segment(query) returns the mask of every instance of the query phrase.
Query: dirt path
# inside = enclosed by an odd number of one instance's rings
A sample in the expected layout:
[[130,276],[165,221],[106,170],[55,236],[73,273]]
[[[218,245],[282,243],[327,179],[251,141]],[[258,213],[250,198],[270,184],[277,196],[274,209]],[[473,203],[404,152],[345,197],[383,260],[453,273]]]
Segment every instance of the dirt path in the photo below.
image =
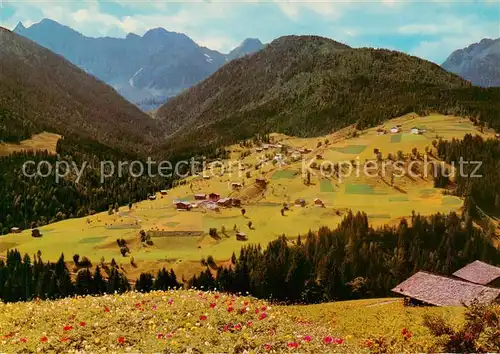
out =
[[393,299],[395,300],[390,300],[377,303],[368,305],[364,306],[366,307],[373,307],[389,304],[394,303],[400,301],[399,299]]

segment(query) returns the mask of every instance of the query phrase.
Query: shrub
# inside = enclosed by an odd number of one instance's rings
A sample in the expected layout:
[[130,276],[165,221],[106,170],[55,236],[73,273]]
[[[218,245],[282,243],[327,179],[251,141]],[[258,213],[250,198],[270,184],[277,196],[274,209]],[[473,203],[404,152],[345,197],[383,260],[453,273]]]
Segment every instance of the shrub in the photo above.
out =
[[424,324],[430,331],[435,336],[439,338],[438,343],[439,348],[435,348],[435,351],[454,352],[473,352],[477,353],[482,352],[498,352],[500,345],[500,336],[498,330],[500,327],[500,309],[494,305],[486,306],[475,302],[468,306],[464,315],[465,322],[460,329],[456,330],[441,317],[428,315],[424,315]]
[[74,254],[73,257],[74,264],[77,266],[79,265],[79,258],[80,258],[79,254]]

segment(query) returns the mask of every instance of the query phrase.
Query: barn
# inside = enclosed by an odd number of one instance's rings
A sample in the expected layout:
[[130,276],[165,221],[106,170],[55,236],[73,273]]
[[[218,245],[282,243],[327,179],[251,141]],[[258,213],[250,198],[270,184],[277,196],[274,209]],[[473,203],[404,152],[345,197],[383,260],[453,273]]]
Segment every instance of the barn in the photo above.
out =
[[394,293],[401,295],[407,298],[409,304],[416,305],[451,306],[458,306],[469,305],[476,300],[482,304],[488,304],[498,302],[500,298],[500,289],[493,288],[459,279],[451,278],[422,271],[420,271],[409,278],[392,289]]
[[247,240],[247,236],[246,234],[242,232],[238,232],[236,235],[236,239],[239,241],[245,241]]
[[189,211],[192,207],[190,203],[188,202],[182,201],[178,201],[175,203],[177,210],[185,210]]
[[232,199],[230,198],[222,198],[217,201],[217,205],[225,207],[231,207],[232,205]]
[[487,286],[500,287],[500,268],[483,262],[478,260],[476,260],[453,273],[453,276],[473,283]]
[[195,200],[205,200],[207,199],[206,194],[199,193],[194,195]]
[[210,193],[208,197],[209,200],[215,202],[217,202],[220,198],[220,194],[216,193]]

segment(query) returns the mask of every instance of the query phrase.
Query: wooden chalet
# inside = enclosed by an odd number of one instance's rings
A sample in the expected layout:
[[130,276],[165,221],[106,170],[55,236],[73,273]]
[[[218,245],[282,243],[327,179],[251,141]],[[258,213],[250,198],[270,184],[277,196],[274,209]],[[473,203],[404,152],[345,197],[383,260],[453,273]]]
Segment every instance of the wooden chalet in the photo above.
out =
[[239,241],[245,241],[247,240],[247,236],[246,234],[242,232],[238,232],[236,235],[236,239]]
[[187,211],[191,210],[192,207],[190,203],[185,201],[178,201],[175,203],[177,210],[187,210]]
[[305,207],[306,203],[305,199],[296,199],[295,201],[295,205],[298,206]]
[[10,231],[12,232],[10,233],[21,233],[22,229],[21,231],[21,228],[17,227],[12,227]]
[[147,197],[149,198],[147,199],[152,200],[156,200],[157,199],[156,195],[151,195]]
[[315,198],[314,201],[313,201],[316,206],[324,207],[324,203],[321,199],[317,198]]
[[482,304],[488,304],[500,301],[500,289],[494,288],[472,283],[464,280],[456,279],[421,271],[420,271],[409,278],[392,289],[394,293],[405,296],[408,300],[409,304],[416,305],[455,306],[469,305],[476,300]]
[[242,183],[237,182],[233,182],[232,181],[231,186],[233,190],[238,190],[242,188],[242,186],[243,188]]
[[488,286],[500,287],[500,268],[477,260],[456,271],[453,275],[454,276],[472,283]]
[[241,200],[236,198],[233,198],[232,201],[232,206],[235,207],[241,207]]
[[208,196],[208,198],[210,201],[217,202],[220,198],[220,194],[216,193],[210,193]]
[[260,186],[264,187],[268,184],[267,183],[266,179],[262,178],[257,178],[256,180],[256,184]]
[[167,195],[168,193],[168,191],[166,190],[161,190],[160,193],[162,195]]
[[232,199],[230,198],[222,198],[217,201],[217,205],[220,206],[227,207],[231,207],[232,205]]
[[207,198],[206,194],[200,193],[194,195],[195,200],[206,200]]

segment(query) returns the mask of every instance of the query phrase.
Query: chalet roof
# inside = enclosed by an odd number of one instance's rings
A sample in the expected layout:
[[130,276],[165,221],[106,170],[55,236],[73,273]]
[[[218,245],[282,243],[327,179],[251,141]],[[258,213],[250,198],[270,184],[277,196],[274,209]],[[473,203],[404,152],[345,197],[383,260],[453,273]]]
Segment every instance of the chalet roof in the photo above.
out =
[[184,205],[188,206],[192,204],[186,201],[176,201],[175,204],[177,205],[181,204],[179,205]]
[[500,289],[492,288],[460,280],[420,271],[409,278],[392,289],[393,292],[433,305],[440,306],[460,306],[464,303],[467,305],[476,299],[481,303],[490,303],[496,300],[500,295]]
[[218,203],[222,203],[231,202],[232,200],[232,198],[227,197],[225,198],[220,199],[219,198]]
[[468,281],[477,284],[486,285],[492,282],[498,278],[500,278],[500,268],[477,260],[456,271],[453,275],[457,277]]

